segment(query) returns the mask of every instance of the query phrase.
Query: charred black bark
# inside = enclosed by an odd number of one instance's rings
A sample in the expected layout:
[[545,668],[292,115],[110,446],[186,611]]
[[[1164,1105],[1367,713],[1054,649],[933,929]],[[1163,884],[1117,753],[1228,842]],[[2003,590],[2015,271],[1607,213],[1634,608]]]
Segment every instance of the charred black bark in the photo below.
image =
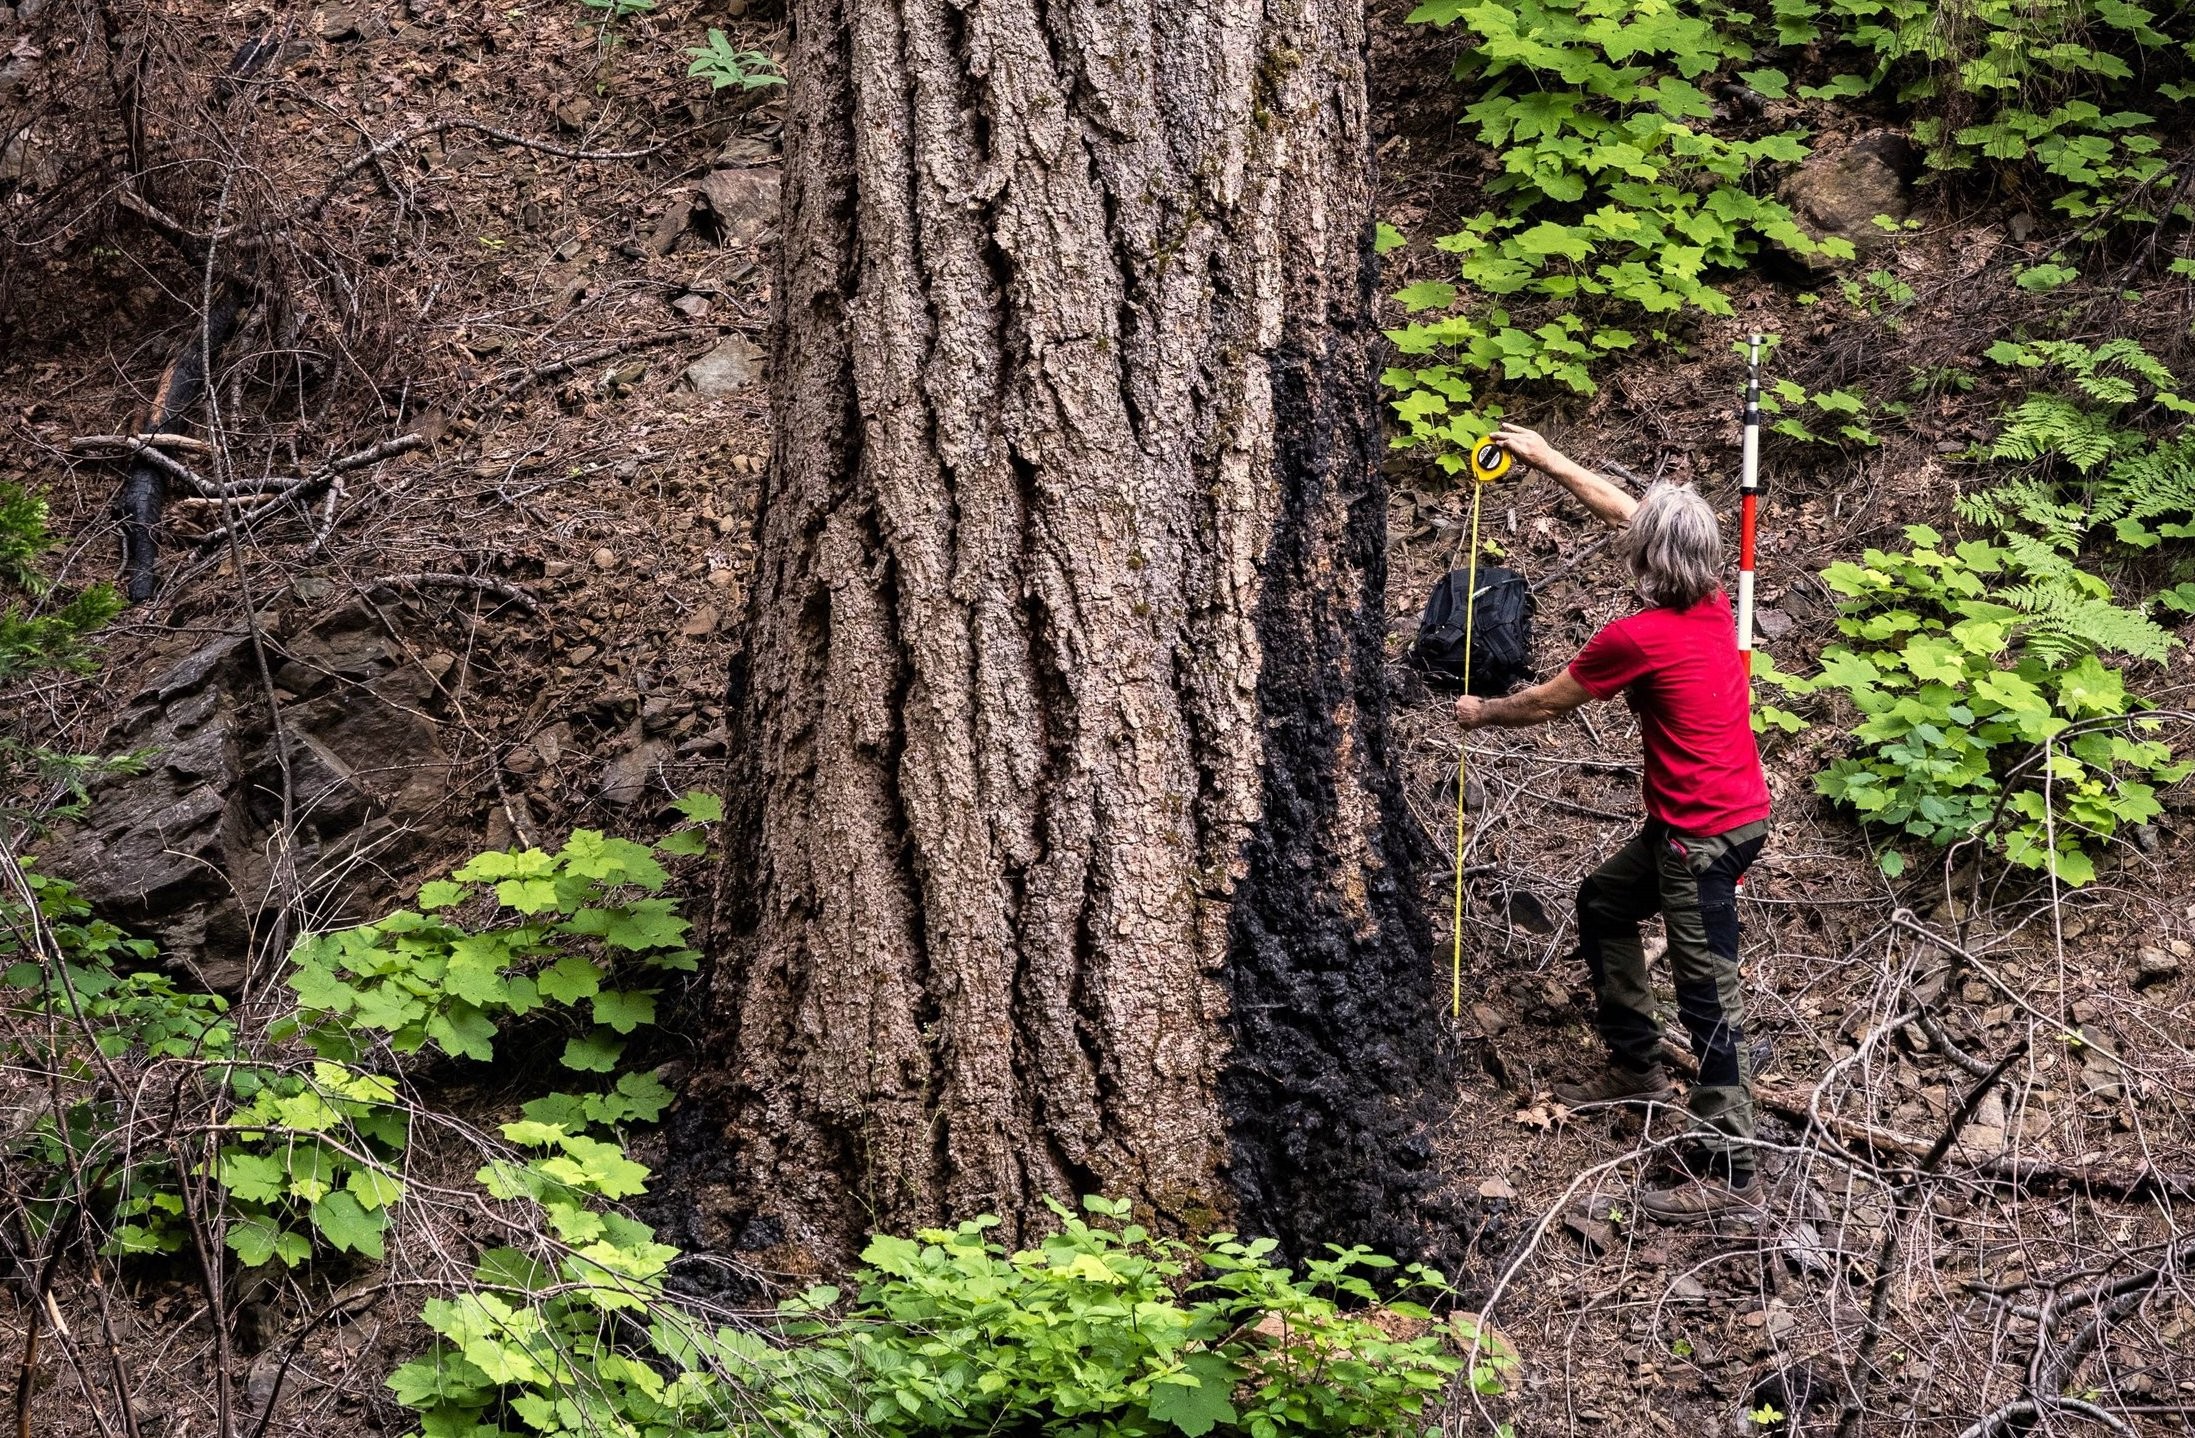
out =
[[[212,308],[184,339],[163,372],[140,432],[147,434],[179,434],[207,383],[207,372],[238,327],[250,292],[242,282],[231,281],[218,289]],[[116,500],[115,512],[122,525],[126,573],[125,595],[132,604],[150,600],[155,592],[159,526],[167,496],[167,472],[141,455],[131,462]]]
[[[1331,1242],[1361,1244],[1457,1270],[1472,1233],[1463,1206],[1442,1200],[1430,1138],[1446,1110],[1456,1068],[1431,955],[1431,933],[1413,881],[1423,858],[1387,746],[1390,701],[1384,654],[1387,488],[1378,466],[1376,382],[1366,324],[1337,319],[1322,336],[1291,335],[1274,358],[1276,465],[1285,499],[1267,560],[1257,621],[1264,662],[1257,691],[1266,722],[1263,811],[1235,904],[1228,963],[1233,1044],[1219,1084],[1243,1229],[1276,1237],[1298,1259]],[[1341,813],[1335,777],[1354,772],[1377,800],[1376,823]],[[1319,570],[1329,562],[1362,576],[1351,612],[1331,612],[1337,589]],[[1367,230],[1361,316],[1369,316],[1376,271]],[[1358,851],[1336,848],[1336,828],[1354,825]],[[1320,532],[1339,513],[1340,533]]]

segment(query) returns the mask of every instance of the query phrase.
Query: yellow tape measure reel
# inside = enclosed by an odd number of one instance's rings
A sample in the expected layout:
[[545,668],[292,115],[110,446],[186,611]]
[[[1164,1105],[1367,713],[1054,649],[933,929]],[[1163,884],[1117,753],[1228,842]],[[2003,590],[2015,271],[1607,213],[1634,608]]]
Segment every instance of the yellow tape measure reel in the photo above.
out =
[[[1464,687],[1468,693],[1470,678],[1470,654],[1474,628],[1482,487],[1499,481],[1513,469],[1514,458],[1507,449],[1489,437],[1473,447],[1469,460],[1474,483],[1469,527],[1465,640]],[[1455,886],[1452,931],[1452,1015],[1460,1019],[1462,1012],[1462,926],[1464,914],[1464,873],[1466,850],[1466,779],[1467,747],[1459,740],[1456,806]]]
[[1505,477],[1513,467],[1514,459],[1507,449],[1489,438],[1480,442],[1471,452],[1470,465],[1475,482],[1481,484],[1493,483]]

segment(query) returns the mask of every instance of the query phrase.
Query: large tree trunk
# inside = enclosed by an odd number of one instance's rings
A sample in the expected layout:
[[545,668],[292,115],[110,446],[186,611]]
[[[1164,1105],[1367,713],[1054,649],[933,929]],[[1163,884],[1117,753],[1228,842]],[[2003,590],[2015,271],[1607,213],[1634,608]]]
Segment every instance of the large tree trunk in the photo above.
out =
[[1437,1250],[1426,1128],[1447,1102],[1435,965],[1410,890],[1408,824],[1387,750],[1383,634],[1385,503],[1373,396],[1369,168],[1362,0],[793,0],[773,468],[763,497],[736,742],[734,905],[697,1103],[731,1189],[702,1200],[719,1243],[801,1242],[835,1254],[864,1230],[996,1211],[1016,1230],[1046,1195],[1125,1195],[1185,1227],[1232,1222],[1300,1246],[1337,1238]]

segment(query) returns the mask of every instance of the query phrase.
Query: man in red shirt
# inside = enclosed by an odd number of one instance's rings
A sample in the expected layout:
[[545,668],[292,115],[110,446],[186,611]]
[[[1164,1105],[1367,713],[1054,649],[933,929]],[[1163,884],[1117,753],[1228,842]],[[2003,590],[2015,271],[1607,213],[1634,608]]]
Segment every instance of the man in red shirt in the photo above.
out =
[[1578,895],[1580,947],[1597,992],[1598,1028],[1614,1060],[1606,1075],[1584,1084],[1554,1086],[1555,1098],[1572,1108],[1674,1101],[1675,1091],[1662,1060],[1660,1021],[1640,938],[1641,920],[1662,913],[1679,1014],[1700,1064],[1689,1108],[1723,1175],[1641,1197],[1641,1207],[1664,1222],[1698,1221],[1756,1206],[1760,1192],[1750,1142],[1755,1131],[1738,959],[1737,883],[1766,841],[1770,800],[1751,727],[1747,674],[1728,600],[1720,587],[1721,539],[1713,511],[1691,486],[1656,483],[1642,501],[1567,458],[1533,430],[1505,424],[1496,437],[1516,458],[1552,476],[1603,520],[1624,530],[1619,542],[1645,607],[1597,633],[1561,675],[1501,699],[1458,698],[1455,715],[1463,727],[1532,725],[1553,720],[1589,701],[1625,695],[1642,732],[1645,823],[1639,834],[1584,881]]

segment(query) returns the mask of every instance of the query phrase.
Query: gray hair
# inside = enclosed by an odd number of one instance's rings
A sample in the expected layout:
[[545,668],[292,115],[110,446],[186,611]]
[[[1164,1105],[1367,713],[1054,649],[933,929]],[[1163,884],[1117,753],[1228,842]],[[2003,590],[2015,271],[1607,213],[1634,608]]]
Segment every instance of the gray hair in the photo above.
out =
[[1720,583],[1721,549],[1719,525],[1709,504],[1691,485],[1662,481],[1652,484],[1618,543],[1635,576],[1639,592],[1650,607],[1689,608],[1715,590]]

